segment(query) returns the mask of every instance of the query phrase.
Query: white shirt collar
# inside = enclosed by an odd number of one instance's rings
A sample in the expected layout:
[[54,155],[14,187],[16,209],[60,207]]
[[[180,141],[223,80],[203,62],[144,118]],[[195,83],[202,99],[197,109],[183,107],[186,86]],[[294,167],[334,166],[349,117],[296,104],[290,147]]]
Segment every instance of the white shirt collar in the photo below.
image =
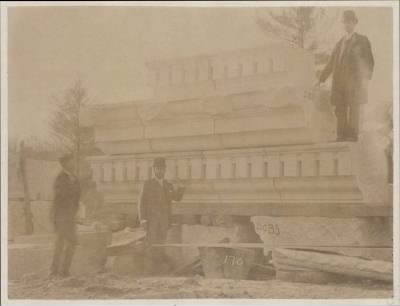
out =
[[161,179],[156,177],[155,175],[154,178],[160,185],[161,186],[163,186],[164,179],[162,177]]
[[69,176],[70,178],[74,178],[74,175],[70,172],[64,168],[62,168],[63,172]]
[[352,31],[354,32],[348,33],[345,34],[344,38],[345,42],[346,40],[350,40],[353,36],[355,32],[356,31]]

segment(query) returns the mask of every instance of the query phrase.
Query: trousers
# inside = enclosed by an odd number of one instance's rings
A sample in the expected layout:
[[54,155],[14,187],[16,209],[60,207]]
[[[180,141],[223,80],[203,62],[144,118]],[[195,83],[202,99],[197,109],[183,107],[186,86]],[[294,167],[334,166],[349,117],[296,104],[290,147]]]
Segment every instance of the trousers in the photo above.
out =
[[69,271],[72,261],[75,250],[76,242],[77,242],[76,227],[74,220],[65,219],[55,220],[55,228],[56,236],[54,252],[52,261],[51,266],[51,274],[56,275],[68,275]]
[[161,274],[165,272],[168,268],[168,259],[165,253],[163,248],[159,247],[153,247],[152,244],[161,244],[166,242],[167,234],[169,226],[167,222],[163,222],[166,220],[160,220],[149,221],[147,228],[147,232],[145,240],[144,265],[144,274]]
[[337,120],[337,139],[340,140],[358,140],[360,117],[360,104],[341,104],[337,105],[335,109],[335,113]]

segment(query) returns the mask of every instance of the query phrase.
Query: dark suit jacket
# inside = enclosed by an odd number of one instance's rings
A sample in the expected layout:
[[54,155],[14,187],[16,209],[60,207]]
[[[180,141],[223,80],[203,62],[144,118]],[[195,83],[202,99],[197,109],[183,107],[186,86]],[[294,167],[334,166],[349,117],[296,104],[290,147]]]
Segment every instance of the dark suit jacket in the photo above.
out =
[[138,205],[139,211],[139,218],[142,220],[146,220],[150,223],[151,222],[162,222],[169,225],[171,212],[170,205],[171,201],[179,201],[183,198],[184,189],[182,188],[175,189],[171,183],[164,179],[163,186],[154,178],[146,181],[144,184],[140,197]]
[[331,104],[336,105],[343,103],[354,103],[359,104],[368,103],[366,81],[370,80],[372,76],[374,65],[374,60],[370,43],[367,37],[356,33],[354,33],[341,57],[341,48],[344,38],[341,39],[336,45],[327,64],[322,71],[319,79],[323,83],[332,73],[332,81]]
[[64,220],[73,220],[78,210],[79,206],[79,202],[81,193],[79,181],[76,177],[71,177],[66,173],[63,170],[57,177],[54,184],[54,190],[53,213],[53,221]]

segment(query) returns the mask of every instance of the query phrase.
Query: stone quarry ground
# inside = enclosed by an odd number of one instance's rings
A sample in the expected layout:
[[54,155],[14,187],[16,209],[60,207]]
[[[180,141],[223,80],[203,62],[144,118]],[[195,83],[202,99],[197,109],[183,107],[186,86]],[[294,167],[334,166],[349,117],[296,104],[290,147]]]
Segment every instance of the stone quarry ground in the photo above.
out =
[[92,277],[75,276],[63,279],[45,279],[29,278],[9,283],[9,299],[16,299],[179,299],[208,298],[216,299],[239,298],[249,299],[253,298],[278,299],[325,299],[372,298],[376,299],[392,297],[392,288],[389,284],[365,282],[365,281],[323,285],[285,282],[276,280],[255,281],[245,280],[208,279],[198,275],[190,277],[158,277],[136,278],[103,273]]

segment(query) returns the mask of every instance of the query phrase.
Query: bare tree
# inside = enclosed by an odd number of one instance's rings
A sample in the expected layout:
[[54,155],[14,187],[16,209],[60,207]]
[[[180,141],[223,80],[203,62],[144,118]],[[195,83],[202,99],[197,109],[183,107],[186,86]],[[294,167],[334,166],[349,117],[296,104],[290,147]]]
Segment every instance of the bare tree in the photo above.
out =
[[91,128],[82,125],[81,118],[83,109],[89,102],[87,91],[83,86],[81,81],[77,80],[71,87],[66,90],[61,100],[56,100],[56,107],[52,117],[49,122],[50,127],[54,136],[56,144],[64,151],[74,154],[77,167],[77,174],[79,174],[79,169],[80,161],[94,148],[93,139],[93,132]]
[[257,11],[257,23],[263,31],[267,34],[283,39],[300,47],[308,50],[313,53],[317,64],[325,62],[329,59],[329,53],[320,49],[320,43],[321,37],[327,29],[338,18],[339,10],[331,8],[303,7],[289,7],[287,8],[266,8]]

